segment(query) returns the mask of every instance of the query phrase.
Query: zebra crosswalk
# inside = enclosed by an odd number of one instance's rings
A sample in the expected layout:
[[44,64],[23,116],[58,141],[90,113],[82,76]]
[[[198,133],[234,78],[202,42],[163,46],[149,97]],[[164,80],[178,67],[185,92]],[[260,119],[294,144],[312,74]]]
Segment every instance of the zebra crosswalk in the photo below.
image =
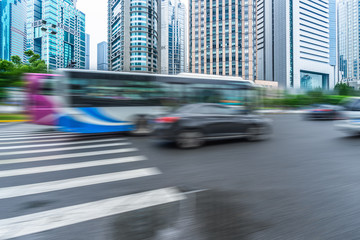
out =
[[[111,216],[151,206],[179,201],[185,198],[177,189],[160,180],[162,172],[151,164],[125,137],[113,135],[83,135],[58,133],[51,130],[45,133],[40,131],[13,131],[3,131],[0,137],[0,213],[0,239],[9,239],[21,237],[25,239],[31,234],[40,234],[37,239],[55,239],[62,236],[53,237],[45,236],[41,238],[41,234],[50,234],[47,230],[54,230],[58,228]],[[50,199],[57,204],[29,208],[21,207],[38,202],[46,202]]]

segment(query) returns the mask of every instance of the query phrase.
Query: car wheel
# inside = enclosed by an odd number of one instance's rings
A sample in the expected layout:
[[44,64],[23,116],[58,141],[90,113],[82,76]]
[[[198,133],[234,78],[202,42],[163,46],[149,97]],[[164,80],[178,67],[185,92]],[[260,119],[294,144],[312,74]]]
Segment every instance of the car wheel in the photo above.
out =
[[138,136],[144,135],[148,135],[152,133],[153,132],[153,128],[152,127],[150,123],[149,125],[149,121],[146,116],[140,116],[136,118],[134,122],[135,127],[134,130],[131,131],[131,135]]
[[261,129],[260,127],[255,125],[252,125],[248,127],[246,131],[246,139],[249,141],[257,141],[261,140]]
[[175,140],[178,147],[184,149],[196,148],[201,146],[204,144],[204,140],[203,135],[200,131],[194,130],[190,130],[186,131],[183,131],[178,134],[177,135]]

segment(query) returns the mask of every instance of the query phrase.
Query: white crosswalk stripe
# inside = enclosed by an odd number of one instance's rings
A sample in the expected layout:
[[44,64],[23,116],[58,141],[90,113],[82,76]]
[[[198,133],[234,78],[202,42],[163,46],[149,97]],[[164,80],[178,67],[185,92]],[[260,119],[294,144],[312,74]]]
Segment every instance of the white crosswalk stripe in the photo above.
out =
[[2,152],[1,151],[0,156],[11,155],[18,155],[35,153],[54,152],[59,151],[78,150],[83,149],[102,148],[107,147],[122,146],[126,145],[130,145],[130,143],[126,142],[124,143],[115,143],[99,144],[95,145],[75,146],[71,147],[55,148],[42,149],[32,150],[20,151],[6,152]]
[[[6,141],[21,140],[32,139],[36,139],[53,138],[61,138],[65,136],[65,137],[68,136],[74,136],[74,135],[75,134],[51,134],[53,135],[45,136],[36,136],[38,135],[32,136],[23,137],[5,138],[0,138],[0,141]],[[78,136],[79,135],[75,135],[76,136]]]
[[56,181],[46,182],[36,184],[32,184],[17,186],[6,188],[0,188],[0,199],[11,198],[20,196],[24,196],[34,194],[54,191],[85,186],[93,185],[102,183],[106,183],[129,179],[148,176],[160,174],[160,171],[155,168],[148,168],[144,169],[140,169],[127,171],[96,175],[89,176]]
[[[67,136],[67,138],[48,139],[36,140],[37,141],[32,140],[22,141],[6,142],[2,142],[1,141],[0,146],[7,145],[22,144],[33,143],[50,142],[54,142],[66,141],[80,139],[84,140],[82,139],[94,138],[94,136],[88,135],[90,136],[86,135],[84,136],[80,136],[82,137],[76,136]],[[124,140],[124,138],[117,138],[117,140]],[[63,143],[65,142],[61,142]]]
[[[0,147],[0,150],[8,150],[17,149],[36,148],[45,147],[60,146],[73,145],[86,144],[95,143],[108,142],[121,141],[126,140],[123,138],[112,138],[108,139],[103,139],[91,140],[79,141],[67,142],[63,142],[43,144],[32,144],[28,145],[12,146]],[[33,141],[29,142],[19,142],[22,143],[33,143]]]
[[41,212],[7,219],[0,220],[0,239],[8,239],[18,237],[49,230],[74,224],[105,217],[153,206],[179,201],[185,199],[185,196],[181,194],[174,188],[166,188],[134,194],[92,202]]
[[[10,139],[16,137],[14,138],[25,137],[35,137],[44,136],[44,137],[48,136],[52,136],[54,135],[54,132],[36,132],[32,133],[30,132],[28,133],[20,133],[10,134],[6,134],[6,136],[1,136],[0,140],[5,140]],[[61,136],[70,135],[75,135],[71,133],[55,133],[58,136],[63,135]]]
[[146,160],[146,158],[142,156],[131,156],[133,157],[128,157],[109,159],[94,161],[89,161],[77,163],[72,163],[56,165],[44,166],[40,167],[26,168],[16,169],[10,170],[0,171],[0,178],[17,176],[24,175],[36,174],[41,173],[61,171],[92,167],[111,165],[116,164],[134,162]]
[[0,160],[0,165],[10,164],[19,163],[26,163],[31,162],[46,161],[50,160],[63,159],[79,157],[84,157],[111,154],[122,153],[133,152],[139,150],[135,148],[127,148],[125,149],[118,149],[108,150],[96,151],[77,153],[64,154],[56,155],[52,155],[37,157],[33,157],[21,158],[6,160]]
[[[59,198],[66,198],[66,193],[73,189],[80,191],[88,187],[96,187],[100,193],[103,189],[102,186],[109,183],[118,184],[131,182],[137,180],[148,184],[149,179],[156,178],[163,173],[155,167],[144,165],[147,157],[137,154],[138,149],[134,147],[127,147],[132,144],[124,138],[113,136],[109,138],[103,138],[86,135],[53,133],[54,134],[30,133],[19,132],[20,136],[3,133],[0,140],[0,166],[7,166],[8,170],[0,170],[0,181],[4,187],[0,188],[0,200],[23,198],[46,194],[56,194],[61,191]],[[15,212],[23,210],[14,210],[15,217],[9,212],[5,219],[0,213],[0,239],[8,239],[25,236],[75,224],[123,213],[139,209],[182,200],[185,198],[176,188],[147,189],[145,192],[108,198],[104,196],[103,200],[92,201],[81,199],[82,195],[78,196],[82,203],[74,205],[65,200],[63,207],[47,210],[35,210],[26,215]],[[53,173],[57,177],[53,180],[53,175],[43,173]],[[42,165],[29,166],[29,164],[39,164],[41,161]],[[10,177],[18,181],[8,181]],[[4,202],[11,205],[12,201]],[[42,156],[35,156],[41,152]],[[46,179],[39,182],[38,179]],[[134,188],[131,192],[137,192]]]

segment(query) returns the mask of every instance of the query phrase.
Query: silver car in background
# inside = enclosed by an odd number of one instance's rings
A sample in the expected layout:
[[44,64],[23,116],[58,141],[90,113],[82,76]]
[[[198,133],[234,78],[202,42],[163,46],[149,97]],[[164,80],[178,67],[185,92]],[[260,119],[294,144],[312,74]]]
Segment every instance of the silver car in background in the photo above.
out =
[[341,115],[344,120],[343,120],[336,122],[335,126],[338,130],[343,131],[349,134],[354,135],[360,135],[360,97],[353,97],[348,99],[347,99],[343,106],[344,107],[342,113],[341,111]]

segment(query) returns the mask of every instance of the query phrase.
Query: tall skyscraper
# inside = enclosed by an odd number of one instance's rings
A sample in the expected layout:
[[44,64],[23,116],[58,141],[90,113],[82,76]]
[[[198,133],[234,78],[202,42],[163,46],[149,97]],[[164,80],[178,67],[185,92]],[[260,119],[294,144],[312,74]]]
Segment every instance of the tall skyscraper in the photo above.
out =
[[10,60],[10,57],[16,55],[20,56],[25,61],[24,55],[26,39],[26,0],[0,0],[0,59]]
[[264,80],[277,81],[281,87],[309,89],[321,88],[325,89],[333,87],[337,79],[336,68],[337,43],[336,36],[336,0],[324,0],[320,1],[306,0],[261,0],[257,2],[257,26],[258,80]]
[[97,48],[97,70],[101,70],[106,71],[108,70],[108,46],[107,42],[103,41],[105,42],[98,43]]
[[108,0],[108,33],[109,55],[109,70],[114,71],[130,71],[155,73],[160,71],[160,56],[159,52],[160,28],[160,0],[132,0],[120,1]]
[[185,6],[183,2],[179,0],[162,0],[161,5],[161,73],[166,74],[178,74],[185,71],[186,63],[186,44],[185,25],[186,13]]
[[256,0],[190,0],[189,14],[190,18],[189,49],[189,71],[193,73],[199,73],[238,76],[251,80],[256,79],[256,48],[253,47],[256,45],[256,26],[255,22],[256,12]]
[[360,14],[360,5],[359,1],[353,0],[341,0],[338,4],[338,21],[339,59],[339,66],[340,80],[352,81],[360,79],[360,34],[360,24],[359,20]]
[[90,69],[90,35],[88,34],[86,34],[85,47],[85,69]]
[[32,50],[36,53],[41,55],[41,58],[47,62],[50,69],[62,68],[66,67],[72,62],[76,62],[75,68],[84,69],[85,67],[85,43],[86,39],[85,32],[85,14],[76,9],[76,0],[53,0],[49,1],[39,0],[28,0],[27,11],[27,48]]

